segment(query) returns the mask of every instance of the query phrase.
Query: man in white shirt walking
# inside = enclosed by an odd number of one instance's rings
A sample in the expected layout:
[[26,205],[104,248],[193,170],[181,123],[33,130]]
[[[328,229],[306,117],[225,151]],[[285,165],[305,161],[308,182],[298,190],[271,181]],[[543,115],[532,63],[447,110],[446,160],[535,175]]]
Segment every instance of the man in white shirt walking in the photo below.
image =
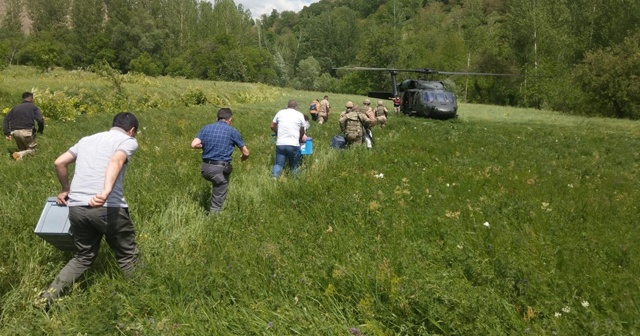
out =
[[287,103],[287,108],[279,111],[275,116],[271,123],[270,128],[277,135],[275,157],[275,163],[272,168],[271,174],[272,178],[278,178],[281,174],[284,167],[288,160],[289,168],[293,174],[297,173],[301,158],[300,144],[306,142],[305,129],[305,122],[304,115],[298,111],[297,101],[291,100]]

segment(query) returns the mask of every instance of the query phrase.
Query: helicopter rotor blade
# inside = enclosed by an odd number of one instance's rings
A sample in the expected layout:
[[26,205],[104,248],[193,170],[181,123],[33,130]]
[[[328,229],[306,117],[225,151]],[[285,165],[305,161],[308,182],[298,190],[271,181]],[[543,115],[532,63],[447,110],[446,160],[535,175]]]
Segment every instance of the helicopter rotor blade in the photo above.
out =
[[523,76],[522,74],[518,74],[498,73],[489,73],[469,72],[451,72],[441,71],[437,71],[433,73],[444,75],[460,75],[481,76]]
[[432,74],[447,75],[477,76],[513,76],[517,77],[522,76],[532,77],[530,76],[543,77],[539,75],[531,75],[508,73],[500,73],[478,72],[465,72],[443,71],[428,68],[408,69],[388,68],[366,67],[361,67],[348,67],[332,68],[335,70],[344,70],[367,71],[377,71],[396,72],[394,73],[402,72],[406,72],[419,73],[428,75]]

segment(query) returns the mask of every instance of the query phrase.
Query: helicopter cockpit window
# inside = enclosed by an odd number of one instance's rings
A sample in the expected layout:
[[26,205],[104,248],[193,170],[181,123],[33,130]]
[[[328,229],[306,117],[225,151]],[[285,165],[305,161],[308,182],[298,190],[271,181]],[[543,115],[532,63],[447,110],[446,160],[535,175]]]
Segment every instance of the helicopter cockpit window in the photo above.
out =
[[424,92],[423,96],[424,100],[428,102],[449,103],[453,103],[455,102],[455,98],[452,93],[444,92],[440,92],[426,91],[428,92]]

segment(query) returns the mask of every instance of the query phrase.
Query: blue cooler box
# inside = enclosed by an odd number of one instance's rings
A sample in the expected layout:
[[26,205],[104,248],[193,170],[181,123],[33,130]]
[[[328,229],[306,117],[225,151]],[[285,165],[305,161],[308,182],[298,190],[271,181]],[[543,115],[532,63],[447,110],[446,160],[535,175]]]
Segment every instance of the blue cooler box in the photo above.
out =
[[68,207],[64,206],[60,206],[56,204],[56,197],[49,197],[46,202],[36,227],[34,233],[52,245],[61,250],[66,251],[75,251],[76,249],[71,231],[70,222],[68,218]]
[[311,138],[307,138],[306,142],[300,146],[302,156],[303,155],[309,155],[313,153],[313,143]]

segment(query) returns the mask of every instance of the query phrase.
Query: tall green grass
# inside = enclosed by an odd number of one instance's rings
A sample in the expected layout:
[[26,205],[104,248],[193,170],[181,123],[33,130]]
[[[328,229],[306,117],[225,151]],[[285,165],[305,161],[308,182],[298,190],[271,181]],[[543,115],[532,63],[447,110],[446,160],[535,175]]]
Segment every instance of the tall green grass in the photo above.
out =
[[[140,147],[127,172],[125,191],[136,227],[144,265],[133,280],[124,280],[106,245],[96,264],[70,294],[46,312],[31,305],[39,290],[45,288],[71,255],[58,251],[32,233],[45,199],[59,192],[52,161],[82,136],[108,129],[112,115],[81,115],[74,122],[48,121],[37,155],[15,163],[8,154],[14,143],[5,143],[0,194],[0,223],[4,234],[0,238],[0,334],[39,335],[449,335],[638,335],[640,287],[638,213],[640,156],[637,151],[640,127],[637,122],[569,117],[546,111],[462,104],[458,120],[439,121],[392,115],[386,130],[375,128],[375,148],[337,151],[329,147],[330,138],[339,131],[335,114],[327,125],[313,124],[309,132],[314,139],[314,155],[305,157],[301,176],[273,181],[269,177],[274,151],[269,124],[273,115],[291,99],[298,99],[302,106],[323,93],[290,91],[275,95],[276,89],[266,88],[268,99],[229,102],[234,112],[233,126],[240,130],[252,156],[242,163],[237,152],[226,208],[219,217],[206,216],[211,188],[199,174],[200,153],[188,146],[202,125],[213,121],[218,105],[135,110],[141,122]],[[210,95],[216,90],[262,90],[236,84],[193,82],[187,84]],[[348,100],[358,101],[364,97],[330,95],[336,110]],[[159,89],[172,90],[167,78]],[[131,86],[132,91],[143,92],[144,87]]]

